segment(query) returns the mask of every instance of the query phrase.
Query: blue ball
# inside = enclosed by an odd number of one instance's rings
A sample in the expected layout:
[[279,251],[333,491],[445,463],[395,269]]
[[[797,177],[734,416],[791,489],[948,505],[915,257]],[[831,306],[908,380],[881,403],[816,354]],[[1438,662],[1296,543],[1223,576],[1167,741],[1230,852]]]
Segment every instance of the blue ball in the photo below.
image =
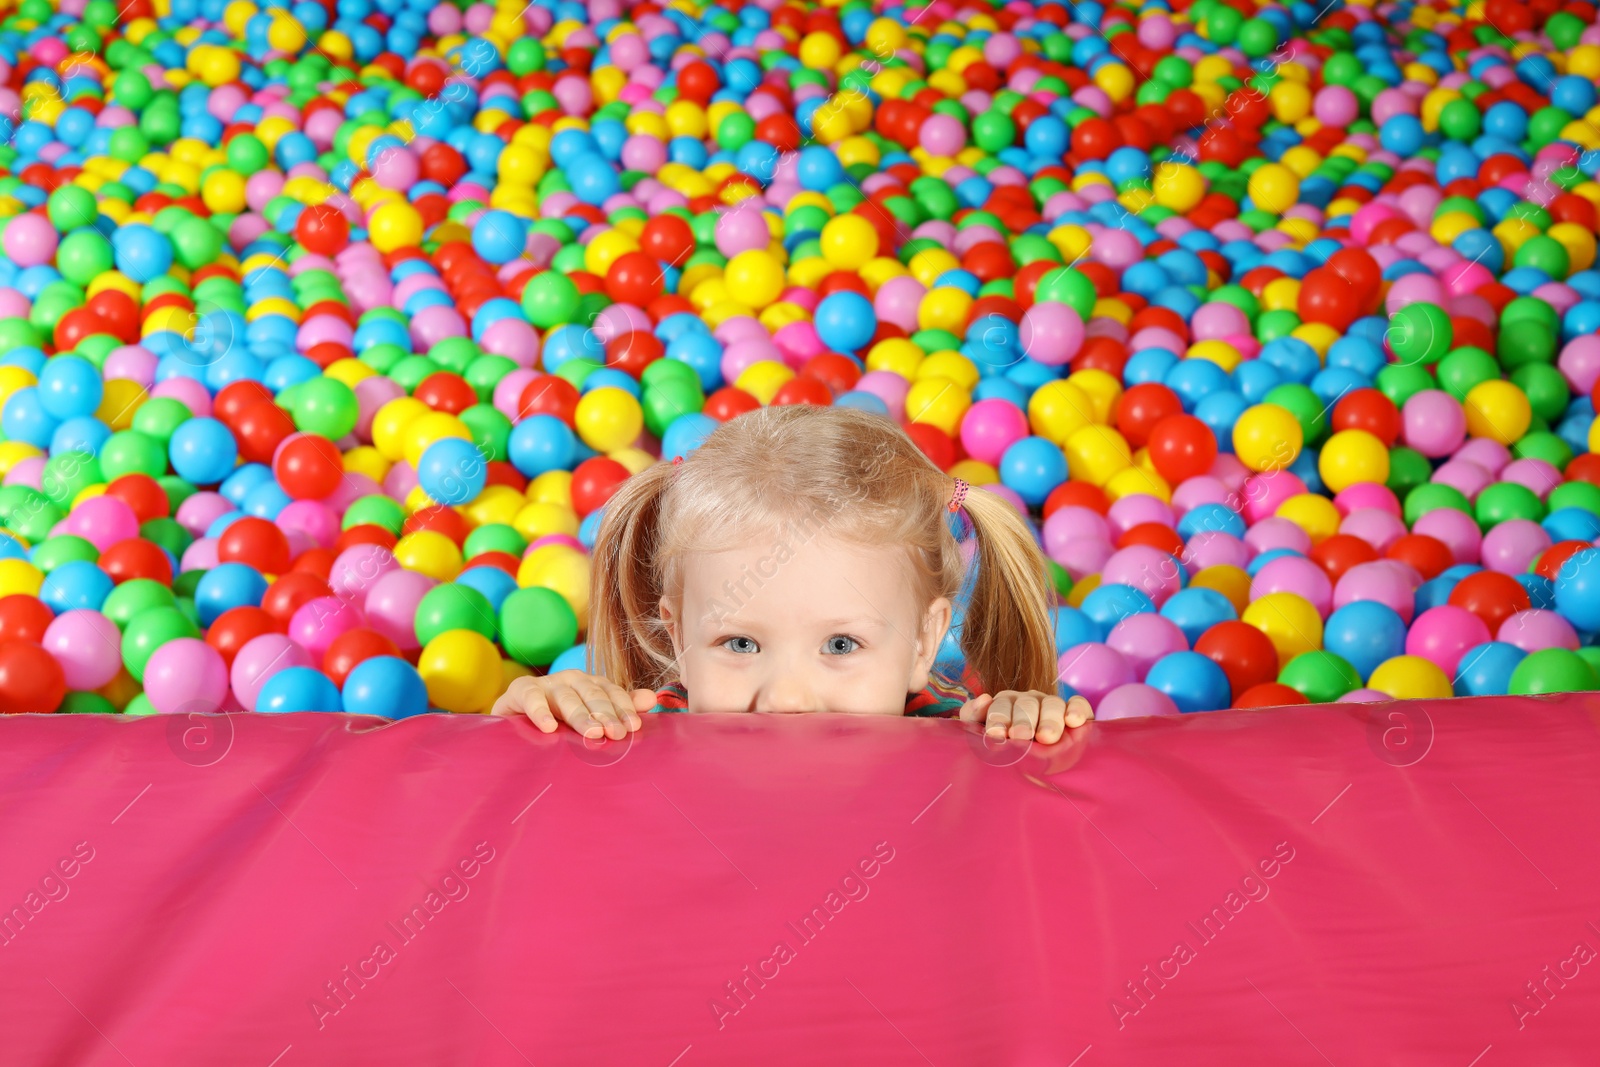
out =
[[1206,588],[1187,588],[1173,594],[1161,608],[1161,614],[1179,627],[1192,647],[1208,629],[1222,622],[1237,620],[1237,613],[1230,601],[1218,591]]
[[1600,549],[1584,549],[1569,557],[1558,571],[1554,583],[1554,600],[1556,610],[1581,632],[1600,632]]
[[508,439],[508,459],[519,472],[530,479],[552,470],[570,470],[575,463],[577,439],[572,429],[554,415],[537,414],[528,417],[514,427]]
[[38,386],[27,386],[16,391],[8,398],[0,412],[0,428],[6,439],[25,442],[41,449],[47,449],[61,422],[44,408]]
[[1205,655],[1191,651],[1181,651],[1165,655],[1152,666],[1144,682],[1170,697],[1181,712],[1190,713],[1218,710],[1228,707],[1231,700],[1231,687],[1226,674],[1217,663]]
[[[399,719],[425,713],[429,710],[427,689],[417,670],[404,660],[389,656],[378,656],[362,661],[347,676],[342,697],[342,707],[345,712]],[[475,568],[479,570],[490,570],[496,568]],[[269,684],[282,674],[269,680]]]
[[1373,601],[1356,601],[1333,612],[1324,623],[1323,647],[1350,663],[1364,681],[1382,662],[1405,653],[1407,627],[1401,616],[1390,607]]
[[1492,641],[1469,648],[1460,661],[1453,689],[1457,696],[1508,695],[1511,677],[1516,667],[1527,654],[1524,650],[1505,642]]
[[515,578],[499,567],[495,566],[468,566],[456,579],[456,583],[478,591],[484,595],[496,612],[509,594],[518,588]]
[[844,290],[832,293],[819,302],[814,317],[814,327],[820,339],[830,348],[839,352],[855,352],[870,342],[877,328],[877,321],[873,305],[866,297],[852,291]]
[[417,472],[419,486],[437,503],[454,507],[469,503],[481,493],[486,483],[487,467],[485,459],[473,442],[447,436],[437,440],[426,448],[421,457]]
[[484,212],[472,226],[472,245],[475,252],[488,263],[502,265],[516,259],[523,252],[528,233],[528,224],[522,219],[508,212],[500,210],[490,210]]
[[1583,508],[1568,507],[1559,509],[1547,515],[1541,524],[1554,542],[1569,540],[1595,541],[1600,535],[1600,516]]
[[74,560],[59,565],[45,577],[38,598],[58,616],[66,611],[82,609],[99,610],[114,587],[114,582],[99,566],[86,560]]
[[549,668],[549,673],[556,673],[564,670],[573,669],[587,671],[587,643],[580,643],[560,654],[552,663]]
[[690,412],[679,416],[669,423],[662,436],[662,458],[670,460],[687,455],[699,447],[707,436],[720,425],[714,418],[699,412]]
[[1555,608],[1554,583],[1541,575],[1533,573],[1525,573],[1512,576],[1523,587],[1530,596],[1530,608],[1548,610]]
[[1041,506],[1054,489],[1068,479],[1067,463],[1061,448],[1043,437],[1029,436],[1014,442],[1002,455],[998,470],[1003,484],[1017,493],[1030,506]]
[[1099,585],[1082,600],[1081,611],[1098,628],[1098,634],[1092,640],[1103,641],[1114,626],[1129,616],[1155,612],[1155,606],[1149,597],[1137,588],[1117,583]]
[[1104,635],[1098,626],[1081,610],[1067,606],[1057,606],[1050,609],[1055,639],[1056,653],[1058,657],[1069,649],[1081,644],[1102,641]]
[[103,382],[99,372],[92,363],[80,356],[64,354],[49,358],[39,376],[38,385],[40,403],[48,413],[59,420],[92,415],[99,407],[103,394]]
[[194,601],[200,623],[207,628],[225,612],[235,607],[260,605],[268,588],[268,581],[259,571],[243,562],[223,562],[205,572],[195,588]]
[[1243,519],[1237,512],[1223,504],[1212,502],[1198,505],[1186,512],[1178,524],[1177,532],[1186,541],[1202,532],[1222,532],[1242,539],[1248,529]]
[[234,469],[237,457],[237,447],[232,432],[221,422],[213,418],[192,418],[180,424],[174,432],[169,443],[169,455],[171,466],[177,475],[195,485],[215,485],[223,481]]
[[338,712],[344,709],[339,691],[328,677],[321,672],[309,667],[293,666],[286,668],[271,676],[259,690],[256,711],[268,713],[286,713],[308,711]]

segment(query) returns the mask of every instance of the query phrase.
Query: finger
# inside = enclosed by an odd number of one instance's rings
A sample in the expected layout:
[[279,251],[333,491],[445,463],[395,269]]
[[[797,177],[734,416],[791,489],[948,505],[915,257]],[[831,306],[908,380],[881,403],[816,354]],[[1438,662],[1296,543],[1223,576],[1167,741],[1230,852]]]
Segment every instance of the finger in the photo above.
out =
[[546,733],[552,732],[558,728],[558,720],[546,701],[544,694],[538,685],[514,686],[496,702],[490,714],[510,716],[525,714],[537,728]]
[[970,699],[963,704],[959,712],[959,719],[963,722],[982,722],[985,717],[985,710],[993,700],[993,696],[989,694],[983,694]]
[[[656,693],[649,689],[636,689],[631,691],[630,696],[633,709],[638,713],[646,713],[656,706],[658,702]],[[642,725],[642,717],[638,721]]]
[[596,681],[591,681],[575,687],[583,698],[591,717],[601,725],[605,737],[615,740],[625,737],[628,732],[627,728],[619,718],[619,709],[614,705],[611,695],[606,686]]
[[1059,740],[1064,732],[1067,702],[1056,696],[1047,696],[1042,700],[1039,725],[1036,730],[1036,735],[1043,744],[1051,744]]
[[559,686],[548,697],[559,711],[561,719],[585,737],[597,739],[604,736],[604,727],[593,718],[583,696],[575,689],[570,686]]
[[1094,718],[1092,707],[1086,698],[1076,695],[1068,702],[1065,711],[1065,725],[1069,728],[1075,728],[1083,725]]
[[1014,702],[1014,693],[1003,693],[996,696],[988,707],[985,723],[986,735],[997,738],[1004,738],[1011,727]]
[[1040,715],[1040,699],[1037,694],[1029,692],[1021,694],[1015,698],[1011,726],[1007,735],[1013,740],[1033,740]]
[[607,681],[602,685],[609,700],[615,716],[622,729],[623,736],[639,728],[639,718],[633,707],[632,695],[621,687]]

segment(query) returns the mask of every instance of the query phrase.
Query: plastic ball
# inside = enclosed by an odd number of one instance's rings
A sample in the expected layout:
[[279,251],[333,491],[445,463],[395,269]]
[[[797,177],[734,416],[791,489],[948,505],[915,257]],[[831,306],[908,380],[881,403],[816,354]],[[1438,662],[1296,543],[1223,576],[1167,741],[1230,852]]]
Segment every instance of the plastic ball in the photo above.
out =
[[254,710],[262,713],[283,714],[301,712],[337,712],[343,709],[339,691],[325,675],[309,666],[288,666],[274,673],[261,685]]
[[1216,710],[1227,707],[1231,700],[1229,679],[1220,666],[1210,658],[1198,652],[1182,651],[1167,655],[1153,665],[1145,679],[1145,684],[1167,695],[1183,714]]
[[428,690],[417,670],[404,660],[391,656],[380,655],[363,660],[350,670],[344,681],[342,696],[342,708],[346,713],[371,715],[394,719],[409,717],[428,711]]
[[462,713],[486,711],[504,687],[500,658],[493,643],[481,634],[471,630],[451,630],[438,635],[423,648],[418,663],[418,672],[426,685],[430,701],[447,711]]
[[1396,699],[1441,699],[1454,695],[1450,676],[1434,663],[1422,657],[1413,655],[1402,655],[1387,660],[1373,671],[1368,679],[1367,686],[1385,693]]

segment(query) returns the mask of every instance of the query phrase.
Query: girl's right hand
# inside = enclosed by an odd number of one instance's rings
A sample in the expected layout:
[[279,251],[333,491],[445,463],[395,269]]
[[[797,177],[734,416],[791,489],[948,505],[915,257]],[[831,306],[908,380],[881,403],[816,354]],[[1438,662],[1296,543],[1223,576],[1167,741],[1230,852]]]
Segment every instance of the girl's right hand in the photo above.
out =
[[541,677],[526,676],[515,679],[490,710],[492,715],[526,714],[542,732],[555,732],[559,722],[564,722],[588,738],[620,740],[641,727],[641,713],[656,705],[656,694],[648,689],[625,690],[605,678],[573,669]]

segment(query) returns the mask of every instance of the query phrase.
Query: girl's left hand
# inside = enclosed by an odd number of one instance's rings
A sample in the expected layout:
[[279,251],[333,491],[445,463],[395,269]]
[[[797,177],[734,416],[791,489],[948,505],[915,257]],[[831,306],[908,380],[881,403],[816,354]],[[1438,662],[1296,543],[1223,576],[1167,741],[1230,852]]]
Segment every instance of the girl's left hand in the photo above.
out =
[[1037,740],[1043,744],[1053,744],[1061,739],[1066,729],[1079,727],[1093,718],[1092,708],[1085,698],[1075,695],[1067,702],[1057,695],[1036,691],[1022,692],[1009,690],[994,694],[986,694],[969,699],[958,713],[962,722],[984,722],[986,735],[996,739]]

